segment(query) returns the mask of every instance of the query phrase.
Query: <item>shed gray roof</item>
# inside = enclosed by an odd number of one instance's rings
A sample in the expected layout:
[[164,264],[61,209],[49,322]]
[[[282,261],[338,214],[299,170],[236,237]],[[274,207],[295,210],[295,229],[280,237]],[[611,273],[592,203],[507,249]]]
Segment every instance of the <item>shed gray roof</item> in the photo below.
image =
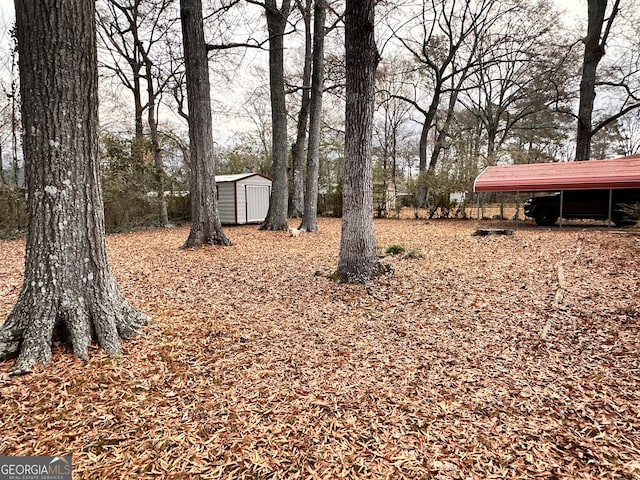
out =
[[226,183],[224,182],[234,183],[247,178],[254,176],[259,176],[264,178],[270,180],[269,178],[261,174],[257,173],[243,173],[241,174],[219,175],[215,175],[216,183]]

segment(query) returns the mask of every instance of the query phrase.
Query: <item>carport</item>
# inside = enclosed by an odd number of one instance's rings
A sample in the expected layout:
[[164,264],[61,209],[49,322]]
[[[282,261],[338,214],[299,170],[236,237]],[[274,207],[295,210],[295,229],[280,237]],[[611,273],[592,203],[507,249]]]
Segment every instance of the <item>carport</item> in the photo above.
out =
[[640,156],[603,160],[579,161],[556,163],[544,163],[492,166],[488,167],[479,174],[474,183],[474,191],[478,196],[478,211],[480,203],[479,193],[486,192],[514,192],[518,195],[523,192],[560,191],[560,219],[562,219],[563,207],[563,191],[568,190],[609,190],[609,222],[611,222],[612,202],[612,190],[619,189],[640,188]]

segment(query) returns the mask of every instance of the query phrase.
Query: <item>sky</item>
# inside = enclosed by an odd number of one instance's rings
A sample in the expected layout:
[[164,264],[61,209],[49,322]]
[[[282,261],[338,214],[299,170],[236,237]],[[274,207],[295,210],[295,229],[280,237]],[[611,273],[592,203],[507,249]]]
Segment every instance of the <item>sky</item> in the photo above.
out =
[[14,7],[13,0],[0,0],[0,19],[6,19],[9,17],[13,18],[14,16]]
[[[568,23],[580,22],[586,20],[587,0],[553,0],[561,9],[565,9],[570,17],[571,18],[567,18]],[[14,18],[14,0],[0,0],[0,25],[8,23]],[[7,41],[0,38],[0,41]],[[6,47],[4,45],[0,45],[0,47]],[[1,48],[0,51],[5,49]]]
[[[7,34],[7,26],[12,24],[15,16],[14,7],[14,0],[0,0],[0,54],[3,55],[10,50],[11,40]],[[566,11],[568,15],[564,19],[566,23],[570,25],[583,24],[586,19],[587,11],[587,0],[552,0],[557,4],[559,9]],[[583,34],[580,32],[575,32],[578,39]],[[532,2],[536,2],[539,0],[528,0]],[[108,120],[103,117],[103,122]]]
[[[587,0],[554,0],[558,6],[567,10],[570,15],[576,15],[581,18],[586,18]],[[13,0],[0,0],[0,19],[7,18],[7,14],[13,19],[14,11]]]

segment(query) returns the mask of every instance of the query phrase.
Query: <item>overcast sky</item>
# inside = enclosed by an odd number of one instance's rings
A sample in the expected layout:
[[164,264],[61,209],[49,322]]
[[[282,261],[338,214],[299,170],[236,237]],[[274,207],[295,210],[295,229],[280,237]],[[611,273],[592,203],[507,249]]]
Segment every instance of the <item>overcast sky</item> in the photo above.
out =
[[14,15],[14,11],[13,0],[0,0],[0,18],[8,18],[9,15],[12,19]]
[[[577,15],[580,20],[586,18],[587,0],[554,0],[561,8],[565,8],[572,15]],[[0,19],[8,19],[9,17],[13,18],[14,14],[13,0],[0,0]]]

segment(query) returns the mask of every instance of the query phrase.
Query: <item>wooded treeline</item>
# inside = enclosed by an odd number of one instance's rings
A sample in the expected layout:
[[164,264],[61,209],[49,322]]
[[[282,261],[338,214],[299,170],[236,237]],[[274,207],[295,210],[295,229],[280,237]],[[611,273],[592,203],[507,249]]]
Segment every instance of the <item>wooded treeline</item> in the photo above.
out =
[[[450,192],[469,192],[476,174],[486,165],[612,157],[640,153],[640,51],[635,0],[590,0],[578,23],[552,1],[426,0],[419,2],[384,2],[377,4],[376,39],[381,56],[376,75],[373,156],[374,209],[381,216],[401,206],[448,207]],[[344,3],[301,0],[291,2],[223,0],[204,4],[204,31],[212,80],[214,152],[218,173],[260,172],[274,178],[274,212],[267,228],[285,228],[286,216],[303,217],[305,196],[313,198],[320,213],[341,215],[342,207],[344,127]],[[97,3],[101,108],[101,153],[108,227],[114,229],[152,223],[164,225],[188,216],[189,209],[176,198],[164,199],[166,192],[189,190],[189,167],[186,94],[179,5],[173,0],[102,0]],[[23,183],[16,44],[3,52],[3,99],[0,129],[0,182],[6,189]],[[12,25],[5,25],[7,39],[14,39]]]
[[[449,192],[468,192],[479,169],[495,163],[565,160],[579,157],[598,158],[638,153],[638,39],[632,23],[635,6],[628,2],[591,2],[593,20],[587,25],[587,12],[578,30],[552,2],[473,2],[427,0],[408,5],[389,2],[378,6],[377,39],[382,53],[378,73],[373,145],[375,209],[381,216],[402,205],[436,206],[448,203]],[[306,151],[316,158],[318,187],[306,194],[318,199],[320,213],[341,215],[344,81],[342,5],[336,1],[325,6],[308,0],[295,2],[275,17],[286,18],[284,33],[269,35],[263,18],[273,5],[236,2],[205,6],[205,37],[209,47],[213,84],[217,169],[220,174],[256,171],[288,180],[279,182],[280,196],[289,198],[289,215],[303,216],[305,191],[317,175],[307,175]],[[182,46],[176,1],[161,0],[128,2],[98,2],[101,80],[103,166],[108,228],[115,229],[153,223],[168,224],[167,202],[174,221],[181,221],[189,211],[180,197],[164,199],[165,192],[188,190],[188,141]],[[2,165],[0,180],[4,185],[22,184],[18,85],[15,50],[6,51],[2,137]],[[595,53],[606,51],[591,83],[602,100],[593,104],[594,119],[576,121],[585,108],[578,105],[586,82],[581,76]],[[271,80],[265,77],[269,52],[283,51],[284,94],[275,108],[270,107]],[[326,92],[324,106],[315,109],[316,118],[309,123],[313,53],[316,61],[326,60],[327,78],[316,67],[316,102]],[[284,108],[276,117],[288,119],[274,138],[270,112]],[[289,147],[279,155],[277,175],[272,170],[274,145]],[[221,100],[231,96],[240,108],[233,111]],[[283,39],[283,47],[269,48],[269,38]],[[318,22],[319,13],[329,17]]]

